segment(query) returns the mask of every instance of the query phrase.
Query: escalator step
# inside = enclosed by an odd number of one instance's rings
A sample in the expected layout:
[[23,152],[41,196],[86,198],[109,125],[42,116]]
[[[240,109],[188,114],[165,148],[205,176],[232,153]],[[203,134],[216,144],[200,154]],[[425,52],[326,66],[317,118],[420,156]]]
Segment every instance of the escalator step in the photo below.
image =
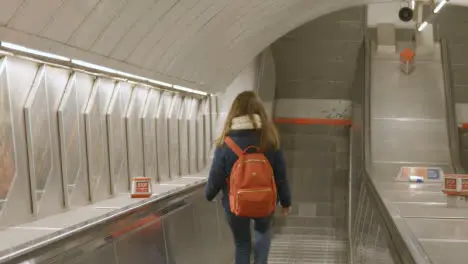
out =
[[306,263],[317,264],[343,264],[347,263],[347,241],[343,239],[337,239],[330,236],[307,235],[293,234],[276,234],[272,242],[269,260],[269,263],[274,264],[282,263],[283,264]]

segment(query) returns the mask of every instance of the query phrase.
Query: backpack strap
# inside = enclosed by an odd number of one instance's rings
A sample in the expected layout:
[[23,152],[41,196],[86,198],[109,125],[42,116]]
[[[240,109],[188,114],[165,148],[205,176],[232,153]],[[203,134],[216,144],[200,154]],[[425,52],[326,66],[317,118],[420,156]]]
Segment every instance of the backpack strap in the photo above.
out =
[[227,146],[239,157],[243,155],[244,153],[240,147],[229,137],[225,137],[224,141]]

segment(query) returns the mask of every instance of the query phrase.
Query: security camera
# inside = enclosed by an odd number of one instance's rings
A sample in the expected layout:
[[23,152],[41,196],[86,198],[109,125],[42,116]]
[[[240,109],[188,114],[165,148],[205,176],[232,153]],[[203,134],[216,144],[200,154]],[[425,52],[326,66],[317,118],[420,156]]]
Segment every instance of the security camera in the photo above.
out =
[[408,22],[412,20],[414,15],[414,10],[409,7],[403,7],[399,10],[398,15],[400,20],[404,22]]

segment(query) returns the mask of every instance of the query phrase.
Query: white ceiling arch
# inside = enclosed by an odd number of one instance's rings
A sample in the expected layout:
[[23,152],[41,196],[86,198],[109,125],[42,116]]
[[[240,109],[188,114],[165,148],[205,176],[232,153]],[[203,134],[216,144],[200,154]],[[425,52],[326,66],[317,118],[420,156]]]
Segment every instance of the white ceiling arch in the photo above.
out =
[[[343,8],[370,3],[391,2],[393,0],[1,0],[0,5],[0,40],[11,42],[29,47],[95,63],[151,78],[212,92],[220,91],[262,50],[284,34],[320,16]],[[452,0],[458,4],[465,4],[466,0]]]

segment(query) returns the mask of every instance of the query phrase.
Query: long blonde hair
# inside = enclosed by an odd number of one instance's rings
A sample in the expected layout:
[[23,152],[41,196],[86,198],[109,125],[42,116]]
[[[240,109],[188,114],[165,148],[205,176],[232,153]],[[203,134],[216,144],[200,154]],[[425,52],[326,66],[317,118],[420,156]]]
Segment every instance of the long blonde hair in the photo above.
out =
[[[232,120],[237,117],[244,116],[248,116],[251,122],[254,126],[256,130],[260,130],[260,148],[264,151],[270,148],[278,149],[280,144],[278,133],[275,126],[268,117],[263,104],[256,94],[251,91],[244,91],[237,96],[233,102],[225,123],[224,127],[220,136],[216,142],[218,146],[222,146],[224,143],[224,139],[231,130]],[[259,116],[261,120],[261,127],[257,127],[258,125],[254,118],[255,114]]]

